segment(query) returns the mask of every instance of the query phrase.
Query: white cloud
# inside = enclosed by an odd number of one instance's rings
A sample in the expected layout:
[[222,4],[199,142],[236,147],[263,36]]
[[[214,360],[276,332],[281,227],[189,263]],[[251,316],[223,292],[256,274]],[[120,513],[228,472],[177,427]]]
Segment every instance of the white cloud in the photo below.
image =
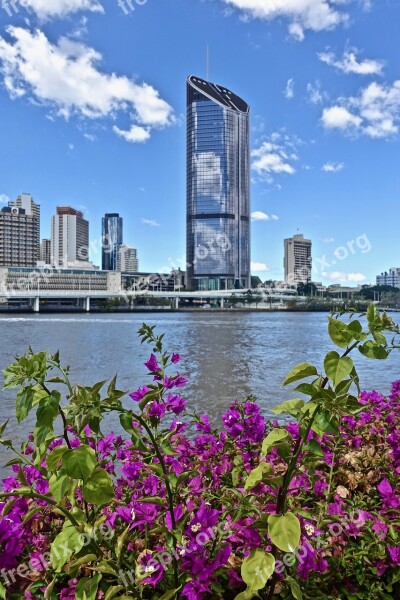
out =
[[316,84],[308,83],[307,86],[308,99],[310,103],[315,105],[323,103],[328,97],[327,93],[321,90],[321,86],[319,80],[314,83]]
[[359,61],[357,57],[358,49],[350,49],[345,51],[341,59],[336,59],[334,52],[323,52],[318,54],[318,58],[323,62],[340,70],[347,74],[372,75],[377,75],[381,74],[384,66],[384,62],[380,60],[366,59]]
[[251,262],[251,272],[265,272],[269,271],[269,268],[267,264],[262,262]]
[[391,138],[399,132],[400,112],[400,79],[390,84],[381,84],[374,82],[362,89],[357,97],[340,98],[335,105],[324,109],[322,116],[322,124],[329,129],[337,128],[343,130],[349,129],[354,133],[363,134],[373,138]]
[[326,244],[330,244],[335,242],[335,238],[331,237],[326,237],[322,239],[322,242]]
[[10,198],[5,194],[0,194],[0,204],[8,205]]
[[350,113],[348,109],[342,106],[332,106],[323,110],[322,121],[324,126],[329,129],[332,128],[347,129],[351,127],[359,127],[362,121],[360,117]]
[[295,79],[291,78],[287,81],[286,87],[284,91],[284,94],[287,99],[292,99],[294,96],[294,80]]
[[70,143],[68,146],[69,150],[72,151],[74,150],[74,144]]
[[246,18],[257,18],[265,20],[270,20],[283,17],[289,21],[289,33],[298,40],[304,40],[304,30],[320,31],[332,29],[344,22],[348,20],[348,15],[340,10],[338,5],[344,3],[340,0],[223,0],[224,3],[241,10]]
[[359,283],[363,282],[367,279],[365,275],[361,273],[349,273],[341,272],[335,271],[337,272],[322,272],[321,275],[325,278],[331,281],[340,282],[346,282]]
[[293,175],[296,171],[292,163],[298,160],[297,149],[302,142],[298,138],[290,136],[283,132],[275,132],[257,148],[253,150],[251,154],[253,159],[252,164],[253,170],[263,179],[270,183],[273,181],[273,175],[285,173]]
[[101,3],[96,0],[25,0],[23,6],[37,15],[41,19],[62,18],[70,14],[76,13],[80,11],[87,11],[104,13],[104,9],[101,4]]
[[97,139],[95,135],[87,133],[84,133],[84,138],[88,140],[93,142]]
[[152,227],[159,227],[161,226],[157,221],[143,218],[142,217],[141,222],[144,224],[148,225]]
[[328,162],[323,165],[321,170],[325,171],[323,172],[333,173],[341,171],[344,167],[345,166],[343,162]]
[[251,213],[251,217],[252,221],[275,221],[279,220],[279,216],[272,214],[273,215],[268,215],[268,214],[261,211],[255,211]]
[[118,135],[126,140],[126,141],[134,143],[137,142],[143,142],[147,141],[150,137],[150,132],[148,128],[141,127],[136,125],[133,125],[130,130],[126,131],[127,130],[122,130],[116,126],[113,127],[113,131]]
[[[145,83],[137,83],[125,76],[102,72],[99,67],[102,56],[95,50],[79,42],[72,41],[66,38],[60,38],[58,44],[52,44],[42,31],[33,32],[12,26],[6,29],[14,42],[9,42],[0,36],[0,71],[3,76],[5,87],[12,98],[27,96],[31,102],[45,105],[52,109],[54,113],[67,119],[74,115],[90,119],[109,118],[116,119],[120,113],[129,113],[133,122],[133,132],[124,132],[124,138],[139,136],[135,126],[147,129],[166,126],[174,122],[171,106],[161,98],[157,90]],[[142,139],[146,135],[141,131]]]

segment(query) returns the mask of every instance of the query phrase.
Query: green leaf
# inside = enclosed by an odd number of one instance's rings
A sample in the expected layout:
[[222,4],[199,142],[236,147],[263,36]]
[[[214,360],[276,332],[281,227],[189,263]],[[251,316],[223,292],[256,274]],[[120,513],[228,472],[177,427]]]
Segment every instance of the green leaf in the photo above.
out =
[[88,480],[83,483],[82,494],[84,499],[91,504],[98,506],[104,505],[111,501],[114,497],[114,489],[113,482],[109,474],[103,469],[97,468],[92,474]]
[[95,600],[97,593],[99,584],[102,577],[100,573],[91,578],[88,577],[80,579],[78,584],[75,590],[75,596],[76,600]]
[[181,588],[176,588],[178,589],[168,591],[164,594],[160,598],[159,600],[171,600],[176,594],[179,590]]
[[320,457],[324,457],[324,454],[322,450],[321,446],[316,440],[312,439],[313,440],[310,440],[306,448],[308,451],[315,455]]
[[352,371],[354,367],[353,361],[350,357],[346,357],[342,358],[340,356],[336,351],[332,351],[327,354],[324,363],[324,367],[327,375],[329,379],[333,382],[335,387],[349,376]]
[[253,591],[249,589],[248,589],[243,592],[239,593],[236,597],[235,595],[235,600],[251,600],[255,597],[258,596],[257,591]]
[[301,363],[292,369],[284,381],[284,385],[287,385],[296,381],[309,377],[313,376],[318,375],[318,371],[317,371],[316,367],[308,363]]
[[368,337],[366,333],[363,332],[363,329],[361,324],[359,320],[355,320],[350,322],[347,326],[347,331],[352,334],[353,339],[357,341],[362,341],[366,339]]
[[389,354],[387,350],[383,347],[371,341],[367,341],[365,344],[359,347],[359,351],[366,357],[370,359],[380,360],[384,360],[388,358]]
[[292,595],[296,600],[301,600],[304,598],[303,597],[300,586],[297,581],[293,578],[289,576],[287,577],[286,578],[286,582],[289,583]]
[[52,566],[56,572],[60,572],[62,568],[75,552],[76,553],[82,549],[84,542],[83,536],[79,533],[74,526],[67,526],[57,535],[52,544],[50,551]]
[[282,428],[274,428],[263,441],[262,450],[262,455],[265,456],[269,453],[270,449],[277,445],[277,444],[281,443],[289,438],[289,433]]
[[18,391],[16,401],[16,416],[19,424],[27,417],[27,416],[32,408],[33,404],[34,392],[31,386],[28,386]]
[[275,559],[273,555],[260,549],[254,549],[244,560],[241,569],[242,578],[248,587],[252,592],[260,590],[265,587],[267,582],[273,574],[275,567]]
[[285,402],[279,405],[272,409],[272,412],[277,415],[284,413],[288,413],[292,416],[296,417],[301,410],[305,404],[304,400],[297,398],[290,400]]
[[260,463],[260,465],[251,471],[246,481],[245,486],[246,491],[253,489],[255,487],[262,481],[265,474],[273,474],[273,469],[272,465],[265,463]]
[[73,479],[79,479],[86,481],[93,473],[97,465],[96,455],[93,449],[86,445],[81,445],[80,447],[66,451],[62,458],[62,463],[66,473]]
[[126,589],[125,588],[125,587],[121,585],[117,586],[114,586],[108,589],[108,590],[105,596],[104,600],[110,600],[120,592]]
[[49,487],[50,491],[54,498],[57,502],[61,502],[66,496],[70,488],[70,479],[63,471],[59,471],[53,475],[49,480]]
[[3,600],[7,599],[6,598],[6,589],[0,581],[0,598]]
[[66,446],[57,446],[46,458],[46,462],[47,468],[50,472],[55,472],[58,468],[59,462],[61,461],[62,457],[68,449]]
[[319,412],[315,418],[313,428],[317,433],[327,433],[335,435],[339,435],[339,430],[336,422],[334,418],[330,415],[328,411]]
[[294,552],[300,543],[301,532],[300,521],[294,514],[289,512],[282,516],[280,515],[270,515],[268,519],[268,532],[274,545],[284,552]]
[[328,317],[329,321],[328,331],[332,341],[336,345],[342,348],[347,348],[351,342],[354,338],[353,331],[349,330],[347,325],[341,321]]

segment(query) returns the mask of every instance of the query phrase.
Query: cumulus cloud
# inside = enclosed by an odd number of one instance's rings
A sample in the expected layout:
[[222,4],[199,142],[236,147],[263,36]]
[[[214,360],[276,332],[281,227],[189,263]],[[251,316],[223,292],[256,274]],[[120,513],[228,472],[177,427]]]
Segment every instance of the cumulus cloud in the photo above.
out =
[[132,129],[128,131],[115,131],[130,141],[144,141],[148,136],[138,129],[149,131],[153,128],[166,126],[174,122],[172,107],[161,98],[158,91],[148,84],[135,82],[127,77],[103,72],[100,68],[101,54],[82,43],[61,37],[57,44],[53,44],[42,31],[31,32],[18,27],[11,26],[6,29],[12,41],[8,41],[0,36],[0,72],[3,76],[4,86],[12,98],[25,96],[31,101],[47,106],[57,115],[67,119],[74,115],[91,119],[108,118],[116,119],[120,113],[128,113],[132,120]]
[[326,237],[321,240],[321,241],[326,244],[330,244],[335,242],[335,238],[331,237]]
[[331,281],[338,282],[360,283],[365,281],[367,279],[365,275],[361,273],[348,273],[336,271],[334,272],[322,272],[321,275],[325,278]]
[[362,119],[358,116],[351,113],[348,109],[343,106],[332,106],[323,110],[322,119],[323,125],[328,129],[332,129],[336,128],[341,129],[347,129],[353,126],[357,128],[361,125]]
[[269,271],[269,268],[267,264],[262,262],[251,262],[251,272],[265,272]]
[[294,96],[294,79],[292,78],[290,78],[287,82],[284,92],[284,96],[288,99],[292,99]]
[[301,142],[298,138],[293,138],[287,134],[280,132],[275,132],[257,148],[252,151],[252,168],[261,178],[271,183],[274,175],[283,173],[291,175],[297,172],[292,163],[298,160],[297,149]]
[[339,98],[336,104],[323,110],[322,123],[328,129],[337,129],[358,134],[363,134],[373,138],[390,138],[398,133],[400,118],[400,79],[390,84],[382,84],[374,82],[362,89],[357,97]]
[[289,33],[296,39],[300,41],[304,39],[304,34],[305,30],[319,31],[332,29],[336,27],[340,24],[348,20],[348,15],[338,7],[343,3],[337,0],[223,0],[223,2],[231,7],[239,9],[246,18],[256,18],[266,20],[271,20],[277,18],[285,18],[289,23]]
[[149,219],[142,218],[141,221],[144,224],[148,225],[152,227],[159,227],[161,226],[157,221]]
[[101,3],[96,0],[23,0],[25,1],[20,3],[28,10],[35,13],[39,18],[44,20],[54,18],[62,18],[70,14],[73,14],[82,11],[86,11],[104,13],[104,9],[101,4]]
[[341,171],[344,167],[345,166],[343,162],[328,162],[323,165],[321,170],[328,173],[335,173]]
[[260,211],[255,211],[251,213],[251,217],[252,221],[275,221],[279,220],[279,216],[272,214],[273,215],[268,215],[267,213]]
[[334,53],[330,51],[319,53],[318,58],[323,62],[347,74],[372,75],[377,75],[381,74],[384,67],[384,62],[380,60],[371,59],[357,60],[358,49],[352,49],[344,52],[343,56],[339,59],[337,59]]
[[5,204],[3,205],[8,205],[10,198],[5,194],[0,194],[0,205]]
[[134,143],[137,142],[143,142],[147,141],[150,137],[150,132],[148,128],[141,127],[134,124],[129,130],[122,130],[116,126],[113,127],[113,131],[118,135],[126,140],[126,141]]

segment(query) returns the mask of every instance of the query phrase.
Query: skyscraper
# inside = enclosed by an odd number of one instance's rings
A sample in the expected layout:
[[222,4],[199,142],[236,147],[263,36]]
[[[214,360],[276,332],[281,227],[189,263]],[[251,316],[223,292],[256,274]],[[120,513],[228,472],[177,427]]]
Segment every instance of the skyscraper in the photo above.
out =
[[26,213],[25,208],[13,207],[9,206],[4,208],[0,212],[0,267],[35,267],[38,259],[37,250],[37,222],[34,216]]
[[67,268],[78,264],[87,263],[89,260],[89,225],[88,221],[84,219],[83,213],[70,207],[57,207],[57,214],[52,217],[51,238],[51,246],[52,262],[56,267]]
[[137,273],[139,270],[139,264],[137,254],[137,250],[132,247],[125,245],[121,245],[119,249],[117,260],[117,270],[123,273]]
[[188,288],[198,290],[232,289],[250,286],[250,108],[246,102],[225,87],[211,83],[191,75],[187,81],[187,240]]
[[117,271],[118,256],[119,250],[123,243],[123,219],[116,213],[107,213],[102,220],[102,269],[108,271]]
[[49,239],[44,239],[41,241],[40,250],[40,261],[44,262],[47,265],[51,265],[51,240]]
[[32,243],[33,244],[34,264],[40,259],[40,205],[35,202],[31,194],[23,193],[18,196],[16,200],[9,202],[9,207],[23,209],[19,212],[22,216],[24,210],[24,214],[33,218],[34,222],[34,231]]
[[307,284],[311,282],[312,268],[312,241],[304,238],[304,234],[298,234],[290,238],[284,240],[284,245],[285,251],[284,258],[285,280],[289,285],[297,285],[301,283]]

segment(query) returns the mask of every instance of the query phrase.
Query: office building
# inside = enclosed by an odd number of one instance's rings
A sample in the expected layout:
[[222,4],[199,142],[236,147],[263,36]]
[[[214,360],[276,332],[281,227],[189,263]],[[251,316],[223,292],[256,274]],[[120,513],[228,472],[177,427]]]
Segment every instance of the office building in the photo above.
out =
[[41,241],[40,250],[40,261],[46,265],[51,265],[51,240],[49,239],[44,239]]
[[400,288],[400,268],[390,268],[389,272],[385,272],[380,275],[376,278],[377,285],[384,286],[389,286],[395,288]]
[[62,268],[88,263],[89,259],[89,222],[85,220],[82,212],[70,207],[57,207],[57,214],[52,217],[51,236],[51,255],[54,266]]
[[122,245],[119,249],[117,259],[117,270],[123,273],[137,273],[139,270],[139,263],[137,255],[137,250],[131,247],[126,245]]
[[24,210],[26,215],[34,217],[36,229],[34,237],[34,249],[36,260],[39,260],[40,256],[40,205],[35,202],[31,194],[25,193],[21,193],[15,201],[9,201],[9,207],[14,208],[19,208]]
[[102,269],[106,271],[117,271],[118,256],[119,250],[123,243],[123,219],[116,213],[107,213],[102,220]]
[[0,267],[34,267],[39,257],[38,253],[37,234],[37,222],[35,217],[31,214],[27,214],[23,208],[9,206],[3,208],[0,212]]
[[291,285],[297,285],[301,283],[307,284],[311,282],[312,270],[312,241],[304,238],[303,234],[298,234],[290,238],[284,240],[284,263],[285,281]]
[[212,290],[250,287],[250,107],[244,100],[223,86],[214,84],[190,75],[187,81],[187,273],[189,290]]

